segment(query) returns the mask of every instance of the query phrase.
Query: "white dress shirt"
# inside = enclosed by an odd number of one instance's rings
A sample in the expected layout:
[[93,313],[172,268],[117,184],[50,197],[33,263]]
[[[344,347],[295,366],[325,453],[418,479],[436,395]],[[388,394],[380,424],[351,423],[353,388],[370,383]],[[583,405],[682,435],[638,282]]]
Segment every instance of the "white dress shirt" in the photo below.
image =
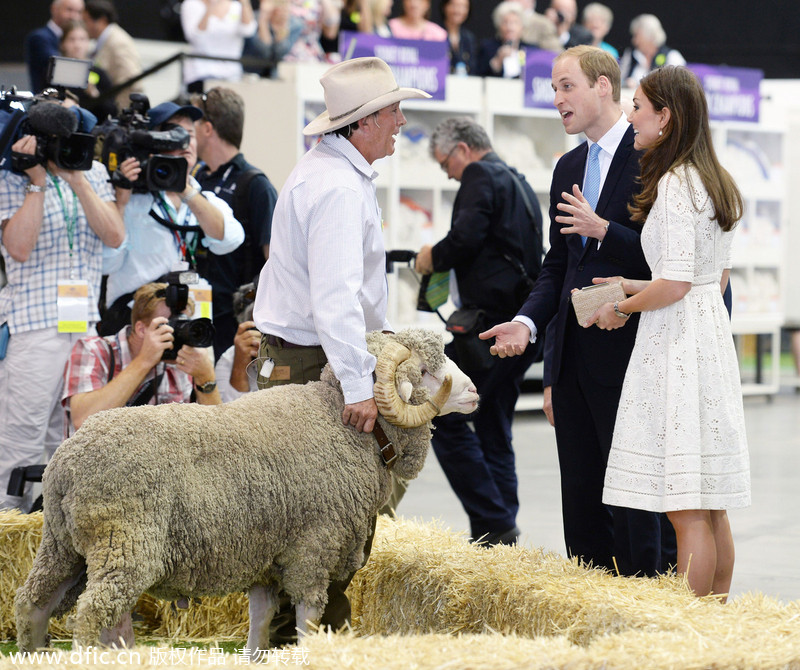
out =
[[374,181],[378,174],[348,140],[336,135],[327,135],[302,158],[287,180],[278,199],[274,213],[269,259],[261,273],[255,302],[253,319],[261,332],[274,335],[296,344],[307,346],[321,345],[343,390],[346,403],[351,404],[373,397],[373,372],[376,360],[367,350],[365,332],[373,330],[391,330],[386,318],[387,290],[381,212],[378,206]]

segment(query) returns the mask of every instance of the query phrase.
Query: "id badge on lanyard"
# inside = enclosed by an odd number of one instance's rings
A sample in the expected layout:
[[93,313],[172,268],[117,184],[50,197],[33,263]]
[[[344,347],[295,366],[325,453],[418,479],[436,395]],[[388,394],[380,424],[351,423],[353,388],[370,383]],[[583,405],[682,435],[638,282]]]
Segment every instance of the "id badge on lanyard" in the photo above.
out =
[[74,253],[74,239],[78,216],[77,205],[77,195],[72,192],[72,208],[71,215],[57,179],[49,174],[51,181],[57,192],[64,216],[69,248],[69,279],[62,279],[57,281],[57,329],[59,333],[87,333],[89,328],[89,314],[90,310],[89,293],[89,285],[87,280],[75,278]]
[[75,279],[59,280],[57,284],[57,301],[58,333],[87,333],[89,328],[89,286],[87,280]]

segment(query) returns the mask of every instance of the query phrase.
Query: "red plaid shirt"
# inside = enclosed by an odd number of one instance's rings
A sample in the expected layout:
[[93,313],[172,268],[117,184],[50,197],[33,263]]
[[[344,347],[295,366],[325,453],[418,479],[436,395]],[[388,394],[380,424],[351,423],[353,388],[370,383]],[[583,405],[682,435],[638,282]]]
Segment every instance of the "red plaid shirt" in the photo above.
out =
[[[72,432],[69,410],[70,406],[70,398],[74,395],[100,389],[109,382],[110,360],[113,351],[115,376],[132,362],[132,356],[128,343],[129,325],[114,336],[101,337],[91,336],[80,339],[73,347],[65,371],[65,381],[62,402],[67,414],[66,431]],[[193,386],[192,377],[173,366],[159,364],[146,378],[132,396],[133,399],[145,384],[154,377],[165,367],[162,378],[148,404],[154,405],[159,404],[189,402]]]

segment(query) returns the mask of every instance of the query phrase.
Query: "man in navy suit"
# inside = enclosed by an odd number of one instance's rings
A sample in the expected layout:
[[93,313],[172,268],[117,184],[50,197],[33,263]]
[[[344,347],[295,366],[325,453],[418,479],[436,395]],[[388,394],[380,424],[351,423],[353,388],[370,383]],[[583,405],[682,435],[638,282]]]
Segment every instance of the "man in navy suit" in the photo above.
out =
[[46,25],[33,31],[26,36],[24,46],[25,61],[28,67],[32,93],[38,93],[45,87],[49,58],[54,55],[59,55],[60,41],[63,32],[63,28],[69,21],[81,21],[84,4],[83,0],[53,0],[50,8],[51,18]]
[[[542,215],[537,198],[525,178],[503,162],[493,150],[485,130],[471,118],[458,117],[445,120],[435,129],[430,142],[431,154],[450,178],[461,182],[453,207],[451,228],[447,236],[434,246],[424,246],[416,257],[416,269],[425,275],[433,271],[455,271],[461,306],[484,310],[487,325],[503,322],[515,315],[540,269],[542,256]],[[487,355],[488,365],[475,368],[455,343],[449,343],[445,351],[473,380],[481,397],[480,407],[475,414],[453,420],[445,415],[434,420],[433,448],[443,470],[469,517],[472,538],[487,545],[516,543],[520,532],[515,523],[519,506],[511,426],[515,407],[524,373],[538,354],[538,346],[531,347],[519,358],[498,361]]]
[[[497,337],[492,351],[501,357],[519,355],[547,329],[545,361],[545,410],[555,427],[560,466],[565,543],[569,555],[629,575],[638,574],[653,575],[669,567],[661,563],[661,516],[652,513],[604,506],[602,500],[604,477],[622,384],[635,337],[635,315],[627,328],[610,331],[580,327],[570,302],[571,290],[590,285],[594,277],[650,278],[650,272],[640,245],[641,226],[630,221],[627,205],[638,187],[639,155],[633,148],[633,132],[620,108],[620,71],[614,58],[597,47],[579,46],[566,50],[554,60],[552,75],[555,103],[567,134],[585,133],[589,140],[563,156],[554,170],[550,196],[550,247],[534,289],[514,320],[489,329],[482,338]],[[584,196],[589,148],[598,144],[599,189],[594,209]]]

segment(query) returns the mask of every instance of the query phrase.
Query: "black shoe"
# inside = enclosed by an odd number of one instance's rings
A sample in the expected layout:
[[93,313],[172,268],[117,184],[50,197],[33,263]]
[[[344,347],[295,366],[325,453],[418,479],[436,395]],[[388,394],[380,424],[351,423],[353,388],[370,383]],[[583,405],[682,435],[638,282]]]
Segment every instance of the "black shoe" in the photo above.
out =
[[510,529],[504,531],[487,533],[473,542],[474,544],[488,548],[499,544],[506,545],[516,545],[520,534],[520,530],[516,525]]

